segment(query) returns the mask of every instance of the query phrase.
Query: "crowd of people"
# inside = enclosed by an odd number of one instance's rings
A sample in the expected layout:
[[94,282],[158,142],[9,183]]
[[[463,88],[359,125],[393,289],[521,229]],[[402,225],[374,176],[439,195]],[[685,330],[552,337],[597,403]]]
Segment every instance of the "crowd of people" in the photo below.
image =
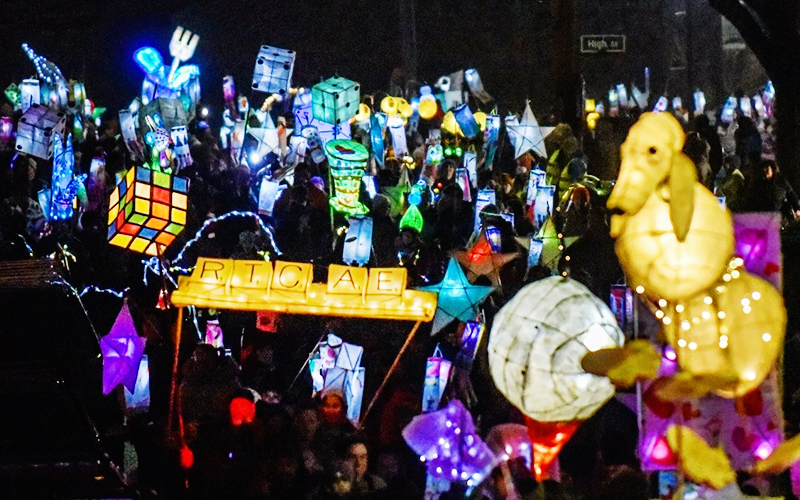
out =
[[[201,311],[188,318],[183,331],[203,331],[207,319],[218,318],[225,336],[225,348],[213,348],[187,333],[181,342],[181,367],[177,381],[170,376],[173,311],[158,301],[163,279],[142,283],[142,256],[106,244],[108,199],[117,175],[134,165],[113,117],[97,129],[89,127],[81,144],[76,144],[76,169],[87,174],[86,197],[72,221],[47,223],[35,195],[50,183],[50,163],[15,152],[9,144],[0,144],[0,260],[52,257],[66,262],[75,287],[126,288],[140,333],[147,338],[151,367],[152,403],[149,412],[129,416],[129,436],[139,464],[129,475],[139,489],[167,498],[310,499],[423,498],[426,485],[424,466],[403,442],[400,431],[420,409],[424,361],[437,343],[450,358],[458,347],[456,323],[413,344],[378,403],[374,414],[357,429],[346,417],[346,399],[339,391],[324,391],[312,398],[311,377],[303,363],[321,335],[334,333],[364,346],[368,399],[379,384],[405,336],[402,326],[380,321],[334,321],[304,317],[280,316],[275,334],[258,331],[254,314],[234,311]],[[478,189],[494,189],[496,202],[483,208],[482,225],[499,229],[501,253],[518,253],[522,256],[500,270],[501,285],[483,306],[486,321],[526,283],[557,273],[568,273],[606,301],[611,285],[623,279],[609,235],[605,198],[620,166],[619,148],[637,115],[632,112],[601,118],[594,129],[578,133],[567,124],[559,124],[545,140],[546,158],[531,151],[515,159],[513,144],[503,134],[493,165],[487,166],[480,144],[462,140],[461,146],[478,150],[477,188],[457,182],[461,157],[453,154],[437,164],[427,163],[427,123],[408,136],[411,161],[387,155],[384,166],[369,165],[379,191],[371,197],[363,184],[360,201],[369,207],[373,223],[371,267],[407,267],[410,288],[440,282],[452,252],[466,248],[475,237],[475,201]],[[188,220],[185,231],[163,256],[177,268],[190,268],[198,256],[244,259],[268,258],[313,263],[321,277],[328,264],[341,263],[346,219],[330,212],[328,200],[332,194],[327,163],[307,157],[295,166],[283,165],[276,154],[251,167],[222,148],[206,122],[197,119],[190,124],[193,164],[178,173],[190,180]],[[636,459],[636,415],[613,399],[576,434],[561,454],[560,481],[548,480],[538,487],[523,462],[516,460],[491,475],[473,498],[642,499],[655,495]],[[780,211],[788,225],[800,215],[800,202],[774,160],[770,121],[741,115],[728,125],[705,113],[683,121],[687,134],[685,151],[697,167],[698,179],[733,211]],[[517,237],[529,237],[536,229],[526,193],[532,168],[542,169],[556,190],[553,218],[561,233],[578,239],[551,268],[541,263],[530,268]],[[496,424],[523,421],[522,416],[495,391],[488,373],[484,343],[472,370],[456,369],[443,400],[459,398],[469,406],[483,435]],[[258,212],[258,181],[266,174],[286,185],[270,215],[261,215],[263,226],[247,215],[207,222],[231,212]],[[423,179],[426,185],[419,208],[425,221],[422,230],[398,225],[409,189],[395,190]],[[181,441],[167,439],[170,385],[174,383]],[[464,492],[455,486],[440,498],[456,498]],[[90,173],[92,158],[104,158],[104,166]],[[354,127],[354,140],[369,142],[369,138]],[[199,230],[197,241],[180,252]],[[0,115],[14,115],[6,105]]]

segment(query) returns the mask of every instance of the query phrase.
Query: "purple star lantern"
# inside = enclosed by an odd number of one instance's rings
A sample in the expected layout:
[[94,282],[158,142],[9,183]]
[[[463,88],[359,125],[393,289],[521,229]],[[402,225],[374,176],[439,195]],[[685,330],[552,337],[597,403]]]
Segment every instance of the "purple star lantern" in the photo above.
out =
[[420,456],[420,460],[425,464],[430,475],[453,482],[459,481],[466,482],[467,486],[472,488],[480,484],[497,463],[497,458],[490,449],[475,432],[472,416],[460,401],[454,399],[443,409],[417,416],[404,428],[402,435],[411,449]]
[[138,336],[126,301],[125,301],[108,335],[101,338],[100,345],[103,358],[103,394],[108,394],[121,382],[130,392],[134,392],[139,368],[144,351],[146,340]]

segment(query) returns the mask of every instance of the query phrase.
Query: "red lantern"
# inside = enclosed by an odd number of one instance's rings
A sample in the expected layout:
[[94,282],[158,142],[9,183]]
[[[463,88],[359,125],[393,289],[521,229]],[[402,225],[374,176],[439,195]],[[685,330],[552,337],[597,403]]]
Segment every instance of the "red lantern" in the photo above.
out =
[[542,422],[526,417],[526,422],[533,449],[533,470],[536,480],[540,482],[549,477],[549,468],[563,447],[583,421],[557,422]]
[[229,407],[232,426],[240,426],[243,424],[249,424],[253,422],[255,418],[255,403],[246,398],[236,397],[231,402]]

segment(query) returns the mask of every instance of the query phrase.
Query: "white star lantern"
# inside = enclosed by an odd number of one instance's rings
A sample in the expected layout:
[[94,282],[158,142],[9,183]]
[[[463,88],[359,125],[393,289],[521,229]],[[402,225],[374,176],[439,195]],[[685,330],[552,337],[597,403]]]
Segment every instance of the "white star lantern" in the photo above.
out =
[[515,160],[532,149],[539,157],[547,157],[544,145],[544,139],[553,129],[550,127],[540,127],[530,107],[528,102],[521,120],[517,123],[507,121],[506,125],[509,138],[513,143],[515,150]]

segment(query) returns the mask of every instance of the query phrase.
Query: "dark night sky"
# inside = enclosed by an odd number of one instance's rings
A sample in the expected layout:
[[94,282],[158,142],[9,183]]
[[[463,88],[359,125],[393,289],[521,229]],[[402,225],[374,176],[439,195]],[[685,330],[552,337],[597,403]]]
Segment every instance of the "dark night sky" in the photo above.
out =
[[[400,24],[398,20],[398,0],[304,0],[300,1],[230,0],[181,1],[177,0],[74,0],[70,2],[50,0],[7,0],[0,38],[3,57],[0,86],[33,74],[33,67],[19,47],[24,41],[59,66],[66,77],[85,81],[89,98],[113,112],[126,105],[139,93],[143,75],[131,58],[136,49],[147,44],[158,49],[169,63],[168,44],[173,29],[178,24],[199,34],[201,39],[192,62],[201,66],[203,97],[213,107],[221,101],[221,78],[226,74],[233,74],[239,91],[247,93],[256,56],[261,43],[296,50],[297,54],[293,84],[309,85],[336,74],[361,82],[365,92],[387,89],[392,69],[401,66]],[[526,97],[546,104],[552,91],[543,84],[548,62],[546,10],[539,1],[506,0],[478,1],[431,0],[417,3],[418,77],[434,82],[439,76],[471,65],[478,69],[488,90],[504,104],[522,108]]]

